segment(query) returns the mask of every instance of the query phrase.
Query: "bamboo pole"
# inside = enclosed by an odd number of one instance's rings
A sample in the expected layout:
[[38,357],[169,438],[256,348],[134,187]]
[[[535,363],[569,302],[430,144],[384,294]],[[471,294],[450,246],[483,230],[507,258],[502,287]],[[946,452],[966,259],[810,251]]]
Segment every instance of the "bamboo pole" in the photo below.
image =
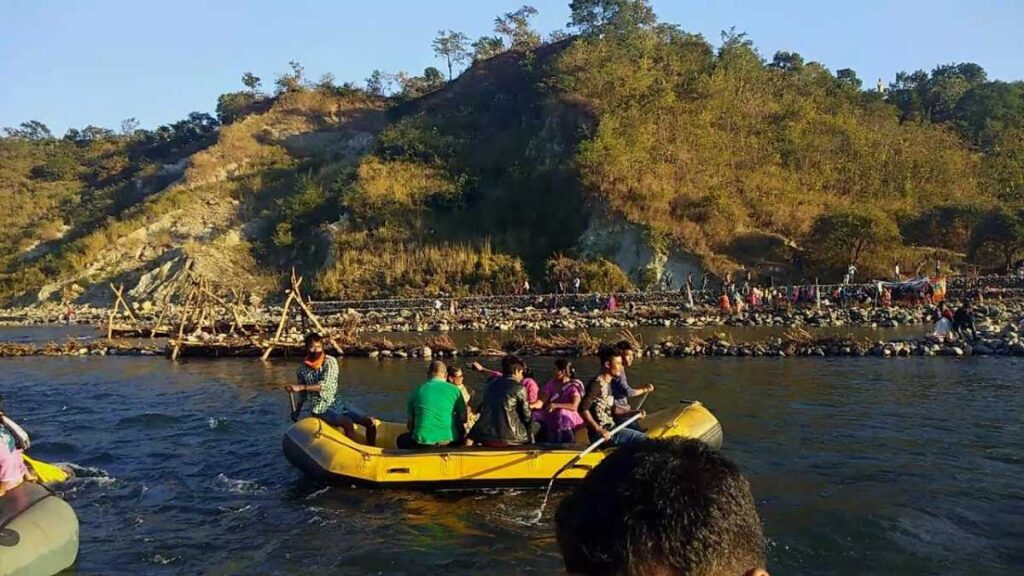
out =
[[112,339],[113,327],[113,322],[117,312],[120,302],[118,299],[115,299],[115,303],[113,308],[110,313],[108,319],[108,325],[107,338],[108,340]]
[[336,350],[340,355],[342,351],[341,347],[337,344],[333,337],[326,330],[308,307],[303,301],[301,297],[296,299],[307,318],[311,321],[314,326],[328,341]]
[[268,345],[261,358],[262,361],[266,361],[277,342],[286,324],[291,303],[295,297],[293,292],[289,291],[288,295],[284,304],[281,317],[277,329],[273,338]]
[[248,334],[245,330],[234,306],[230,305],[224,300],[213,293],[207,288],[203,289],[209,297],[225,308],[225,310],[231,313],[234,319],[234,325],[238,327],[243,334]]
[[196,288],[193,286],[187,296],[179,326],[178,332],[171,358],[173,361],[177,358],[179,354],[182,340],[184,336],[184,329],[190,315],[192,306],[196,292]]
[[120,284],[119,288],[115,288],[111,283],[110,285],[111,289],[115,292],[117,298],[122,304],[125,308],[126,312],[131,319],[138,324],[139,322],[138,318],[134,314],[131,309],[127,301],[123,296],[124,285]]
[[169,308],[171,298],[176,290],[176,287],[164,297],[160,313],[158,316],[156,321],[151,330],[150,339],[154,339],[155,335],[161,324]]

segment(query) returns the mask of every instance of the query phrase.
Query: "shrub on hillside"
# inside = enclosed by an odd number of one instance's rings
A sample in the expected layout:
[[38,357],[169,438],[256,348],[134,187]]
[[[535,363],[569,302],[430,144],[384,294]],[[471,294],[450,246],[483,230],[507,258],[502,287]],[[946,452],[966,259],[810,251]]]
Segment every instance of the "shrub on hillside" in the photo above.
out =
[[460,185],[441,170],[421,163],[396,160],[388,162],[372,156],[361,162],[357,172],[357,183],[344,195],[343,202],[351,214],[362,224],[370,229],[390,224],[409,224],[417,220],[419,211],[429,207],[442,208],[456,203],[460,196]]
[[546,268],[547,278],[552,291],[561,281],[568,290],[572,285],[572,281],[578,277],[581,281],[581,288],[588,292],[627,292],[636,289],[627,274],[620,269],[617,265],[605,259],[587,260],[579,260],[560,255],[556,255],[547,261]]
[[409,297],[425,297],[443,295],[510,294],[526,275],[520,258],[493,252],[488,242],[479,245],[459,244],[424,245],[411,242],[407,243],[376,234],[362,232],[343,234],[337,241],[333,266],[321,272],[316,281],[317,292],[324,298],[350,299],[356,298]]
[[257,100],[258,96],[250,92],[246,91],[221,94],[218,98],[216,109],[217,118],[222,125],[226,125],[234,122],[242,118],[253,110],[253,105]]
[[59,154],[49,158],[41,164],[34,167],[31,171],[32,176],[37,179],[51,182],[67,180],[71,180],[75,178],[78,171],[79,165],[71,156],[63,154]]

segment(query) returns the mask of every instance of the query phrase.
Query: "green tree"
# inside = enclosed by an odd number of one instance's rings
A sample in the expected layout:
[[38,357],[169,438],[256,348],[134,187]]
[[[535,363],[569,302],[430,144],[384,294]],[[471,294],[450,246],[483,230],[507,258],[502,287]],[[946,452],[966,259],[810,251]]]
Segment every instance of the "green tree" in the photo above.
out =
[[36,120],[30,120],[20,124],[19,128],[3,128],[7,137],[32,141],[40,141],[53,139],[52,133],[48,127],[40,121]]
[[482,61],[490,58],[505,51],[506,47],[502,38],[498,36],[483,36],[472,44],[474,61]]
[[1008,203],[1020,204],[1024,203],[1024,127],[1014,127],[1000,132],[982,161],[982,176],[985,186],[996,194],[999,199]]
[[799,54],[795,52],[779,51],[774,54],[773,60],[769,67],[775,68],[787,72],[798,72],[803,69],[805,62],[803,57]]
[[132,137],[139,128],[140,124],[136,118],[133,117],[122,120],[121,125],[121,135],[127,137]]
[[856,90],[860,90],[862,86],[862,82],[854,70],[849,68],[845,68],[836,71],[836,78],[839,83],[845,86],[848,86]]
[[253,95],[257,94],[261,86],[261,78],[252,73],[247,71],[242,76],[242,83]]
[[115,135],[114,131],[109,129],[92,125],[88,125],[81,131],[82,140],[89,142],[96,141],[105,140],[113,138]]
[[880,262],[882,256],[887,254],[900,243],[899,230],[891,217],[882,211],[866,209],[840,209],[824,213],[816,219],[806,243],[806,248],[815,262],[825,269],[831,271],[839,271],[852,264],[862,267],[866,265],[873,265],[877,268],[885,269],[885,265]]
[[330,93],[337,90],[336,78],[332,72],[325,72],[320,77],[316,84],[316,88],[321,91]]
[[453,79],[453,66],[458,66],[465,62],[469,57],[468,45],[469,39],[464,33],[448,30],[447,33],[443,31],[439,31],[437,37],[433,40],[432,44],[435,54],[440,58],[444,59],[447,65],[449,82]]
[[374,69],[370,75],[366,80],[366,89],[368,93],[377,96],[384,96],[385,94],[386,73],[385,73],[378,69]]
[[927,97],[929,76],[925,71],[919,70],[912,73],[902,72],[897,73],[895,81],[889,85],[888,94],[889,102],[895,105],[900,110],[902,121],[927,119],[925,108],[925,102]]
[[986,73],[980,66],[968,63],[966,64],[951,64],[937,67],[932,72],[928,84],[925,99],[925,106],[928,118],[934,122],[946,122],[954,119],[954,113],[958,103],[967,91],[986,80]]
[[999,208],[988,213],[974,228],[971,233],[969,255],[975,262],[986,261],[989,254],[1001,254],[1006,271],[1010,270],[1018,255],[1024,248],[1024,209],[1014,212],[1004,208]]
[[248,112],[255,101],[255,97],[252,92],[233,92],[220,95],[218,98],[216,108],[216,117],[221,124],[230,124],[245,116]]
[[947,202],[929,208],[912,218],[901,224],[901,231],[905,240],[909,243],[924,246],[933,246],[961,252],[968,250],[971,231],[984,215],[984,209],[977,204],[962,202]]
[[571,16],[568,25],[579,30],[584,35],[599,33],[609,28],[620,30],[642,27],[650,27],[657,23],[657,17],[647,0],[571,0],[570,5]]
[[494,31],[499,35],[507,38],[511,49],[522,51],[531,49],[540,44],[541,39],[539,34],[530,27],[530,19],[538,13],[534,7],[525,5],[515,11],[506,13],[502,16],[495,18]]
[[957,102],[954,114],[957,127],[969,141],[983,150],[991,150],[996,143],[1002,140],[1001,136],[1003,132],[1024,127],[1024,82],[1009,83],[996,81],[977,85],[968,90]]
[[279,93],[297,92],[303,90],[305,78],[304,75],[304,67],[299,63],[295,61],[290,61],[289,65],[291,72],[279,74],[275,82]]

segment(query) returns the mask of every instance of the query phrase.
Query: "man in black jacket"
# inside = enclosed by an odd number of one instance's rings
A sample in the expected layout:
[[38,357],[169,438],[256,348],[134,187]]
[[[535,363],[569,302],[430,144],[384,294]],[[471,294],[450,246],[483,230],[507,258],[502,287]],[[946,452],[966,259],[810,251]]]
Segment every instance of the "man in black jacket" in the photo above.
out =
[[513,355],[507,355],[502,360],[502,376],[493,378],[488,383],[479,412],[479,418],[469,433],[469,438],[475,443],[490,447],[504,447],[532,443],[531,416],[525,389],[521,384],[525,370],[525,365],[521,359]]

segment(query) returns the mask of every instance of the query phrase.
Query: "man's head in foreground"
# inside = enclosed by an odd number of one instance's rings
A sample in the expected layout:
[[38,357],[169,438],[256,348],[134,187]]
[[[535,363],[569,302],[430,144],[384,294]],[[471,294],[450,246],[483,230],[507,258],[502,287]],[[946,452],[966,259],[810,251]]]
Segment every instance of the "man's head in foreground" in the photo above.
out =
[[732,462],[699,440],[649,440],[619,447],[601,462],[559,506],[556,515],[557,538],[568,573],[592,576],[767,576],[763,532],[748,482]]

